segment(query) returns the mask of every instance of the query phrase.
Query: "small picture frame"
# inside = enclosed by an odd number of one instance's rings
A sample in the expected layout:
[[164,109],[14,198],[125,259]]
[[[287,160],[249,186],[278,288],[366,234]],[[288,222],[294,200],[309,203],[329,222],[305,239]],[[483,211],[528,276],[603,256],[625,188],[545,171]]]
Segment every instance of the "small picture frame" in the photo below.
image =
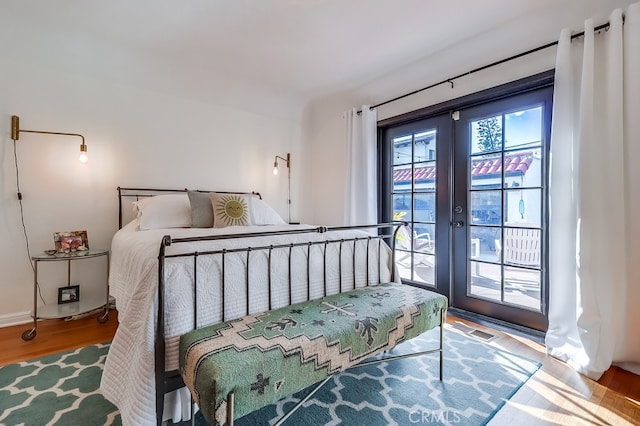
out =
[[54,242],[55,248],[58,253],[73,253],[87,251],[89,248],[87,233],[87,231],[74,231],[54,232]]
[[72,285],[58,288],[58,304],[62,304],[76,302],[80,300],[79,293],[79,285]]

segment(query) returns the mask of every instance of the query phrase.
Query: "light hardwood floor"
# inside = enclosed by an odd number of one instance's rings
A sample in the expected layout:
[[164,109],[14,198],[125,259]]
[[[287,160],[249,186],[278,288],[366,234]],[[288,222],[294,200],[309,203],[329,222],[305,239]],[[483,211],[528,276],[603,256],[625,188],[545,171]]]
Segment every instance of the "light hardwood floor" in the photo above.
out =
[[97,314],[76,320],[66,321],[62,319],[38,321],[37,335],[33,340],[26,342],[21,339],[21,334],[32,327],[32,323],[8,327],[0,328],[0,366],[7,364],[31,359],[67,350],[112,340],[117,327],[117,311],[110,311],[109,320],[102,325],[96,321]]
[[[493,418],[490,425],[599,425],[640,425],[640,377],[613,366],[597,383],[581,375],[563,363],[546,355],[544,346],[529,339],[483,326],[449,315],[447,321],[449,327],[473,327],[498,336],[487,344],[539,361],[543,365]],[[20,334],[31,326],[25,325],[0,328],[0,365],[26,360],[69,349],[111,340],[117,327],[117,313],[113,311],[107,324],[98,324],[93,316],[74,321],[50,320],[39,322],[37,338],[29,342],[22,342]]]
[[447,323],[454,327],[460,323],[499,336],[487,344],[539,361],[542,366],[490,421],[489,425],[536,425],[640,425],[640,377],[615,367],[608,370],[599,382],[586,378],[561,361],[547,355],[544,345],[514,334],[509,334],[450,316]]

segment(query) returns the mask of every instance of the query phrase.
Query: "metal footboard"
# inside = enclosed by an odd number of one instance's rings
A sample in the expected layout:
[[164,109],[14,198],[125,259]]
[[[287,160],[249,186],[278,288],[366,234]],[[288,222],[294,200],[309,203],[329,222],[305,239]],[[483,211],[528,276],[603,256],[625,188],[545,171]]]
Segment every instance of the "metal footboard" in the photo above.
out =
[[[184,384],[178,370],[166,371],[165,358],[166,354],[165,331],[165,291],[167,284],[165,274],[166,262],[173,258],[185,258],[193,260],[194,318],[193,329],[209,324],[198,324],[198,279],[198,259],[207,256],[218,256],[221,260],[220,288],[221,320],[227,320],[225,309],[225,297],[227,257],[234,254],[246,253],[245,286],[246,303],[244,315],[251,314],[250,303],[252,296],[250,278],[255,273],[251,267],[251,258],[258,252],[267,253],[267,284],[268,310],[272,309],[273,302],[272,261],[275,253],[284,253],[288,260],[288,284],[289,304],[291,304],[294,286],[301,278],[292,276],[292,254],[294,249],[306,250],[307,268],[307,300],[311,299],[311,278],[310,273],[312,257],[322,255],[323,273],[323,296],[328,294],[328,271],[327,256],[329,247],[337,247],[338,261],[339,292],[350,290],[349,285],[361,287],[381,283],[383,268],[381,255],[384,245],[388,243],[391,247],[390,281],[395,281],[395,247],[396,235],[403,223],[384,223],[386,224],[336,227],[318,227],[314,228],[255,233],[249,233],[173,239],[168,235],[163,238],[159,251],[158,276],[158,296],[157,329],[155,341],[155,369],[157,422],[161,425],[164,406],[164,394],[182,388]],[[174,254],[167,254],[167,247],[188,243],[245,238],[308,234],[324,234],[331,231],[348,231],[351,230],[364,230],[377,231],[377,235],[372,234],[346,238],[329,238],[304,242],[280,244],[266,244],[249,247],[196,251]],[[357,279],[358,263],[356,257],[360,259],[363,255],[366,260],[364,285],[358,285]],[[351,262],[352,275],[349,280],[343,276],[347,261]],[[352,251],[351,259],[343,259],[343,250],[347,245],[351,245]],[[372,276],[369,272],[370,268],[378,272]],[[358,249],[359,244],[365,251],[364,255]],[[371,265],[372,257],[377,264]]]

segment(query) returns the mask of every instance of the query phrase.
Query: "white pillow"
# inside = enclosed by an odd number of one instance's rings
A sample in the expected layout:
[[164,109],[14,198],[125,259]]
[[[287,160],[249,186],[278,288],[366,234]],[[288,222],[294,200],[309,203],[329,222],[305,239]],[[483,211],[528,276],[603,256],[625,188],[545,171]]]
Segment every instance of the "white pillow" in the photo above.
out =
[[154,196],[145,198],[133,203],[135,213],[137,213],[138,222],[140,230],[158,229],[167,228],[178,228],[191,227],[191,208],[189,199],[186,193],[182,194],[171,194]]
[[251,223],[254,225],[275,225],[286,224],[286,223],[273,208],[264,201],[258,197],[252,197],[250,206],[251,216]]

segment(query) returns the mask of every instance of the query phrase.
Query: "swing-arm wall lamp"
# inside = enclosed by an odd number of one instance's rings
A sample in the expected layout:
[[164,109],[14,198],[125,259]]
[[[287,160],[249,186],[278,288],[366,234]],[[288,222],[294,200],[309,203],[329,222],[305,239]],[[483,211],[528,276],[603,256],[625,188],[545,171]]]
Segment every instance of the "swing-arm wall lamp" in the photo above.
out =
[[87,151],[87,146],[85,143],[85,139],[83,135],[75,133],[57,132],[45,131],[41,131],[21,129],[19,122],[19,117],[15,115],[11,117],[11,138],[15,141],[19,140],[20,133],[32,133],[45,134],[56,135],[73,136],[80,137],[82,141],[80,147],[80,162],[85,164],[88,160]]
[[286,158],[276,155],[274,161],[274,167],[273,171],[274,175],[277,175],[278,173],[278,159],[280,159],[284,161],[286,161],[286,167],[290,169],[290,153],[287,153],[287,154]]
[[274,159],[274,167],[273,171],[274,175],[278,175],[278,159],[285,161],[288,173],[288,198],[287,202],[288,206],[288,222],[291,223],[291,157],[290,153],[286,153],[286,158],[276,155]]

